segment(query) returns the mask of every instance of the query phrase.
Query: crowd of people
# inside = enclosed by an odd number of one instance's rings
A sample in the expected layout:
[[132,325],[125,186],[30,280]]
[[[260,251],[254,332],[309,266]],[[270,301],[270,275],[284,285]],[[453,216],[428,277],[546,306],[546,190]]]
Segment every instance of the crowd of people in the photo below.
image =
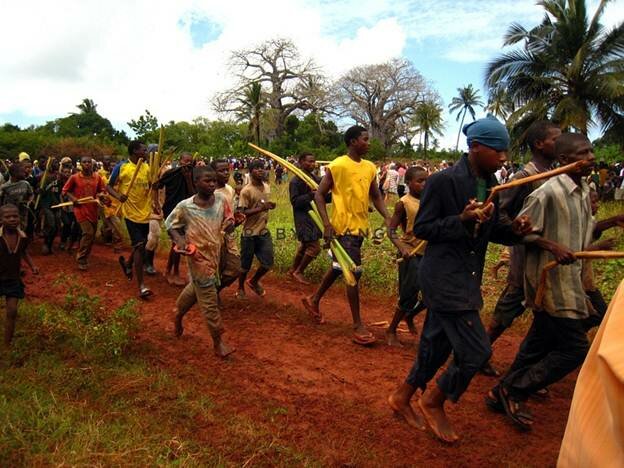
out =
[[[533,157],[522,166],[506,162],[510,138],[504,125],[491,116],[465,126],[468,151],[457,161],[438,164],[393,162],[378,166],[365,159],[369,146],[367,129],[354,125],[343,134],[348,153],[320,167],[311,152],[292,159],[303,173],[291,173],[275,161],[260,158],[218,159],[205,163],[186,153],[155,171],[145,162],[155,149],[138,140],[128,144],[128,157],[116,163],[110,156],[97,161],[86,155],[76,163],[68,158],[39,158],[34,164],[25,152],[14,161],[7,161],[0,189],[0,294],[6,297],[5,345],[9,345],[14,335],[18,302],[26,296],[21,274],[22,260],[37,274],[28,246],[40,240],[43,256],[66,250],[74,255],[78,270],[88,271],[91,248],[100,226],[103,240],[118,255],[124,238],[129,238],[131,254],[117,258],[122,274],[136,284],[138,297],[146,300],[154,295],[145,278],[156,273],[154,259],[164,226],[171,240],[165,275],[170,285],[183,288],[176,302],[175,335],[183,335],[185,314],[197,304],[210,331],[216,355],[223,358],[235,351],[223,339],[224,324],[220,313],[220,291],[235,283],[237,299],[244,300],[248,292],[261,297],[266,293],[261,280],[274,266],[274,245],[268,225],[270,213],[280,201],[272,199],[267,173],[273,168],[277,185],[288,181],[298,247],[288,274],[301,284],[309,284],[304,273],[324,247],[335,241],[350,259],[355,280],[345,286],[353,323],[352,342],[367,347],[377,341],[361,316],[359,282],[362,272],[362,245],[371,235],[369,216],[374,207],[384,220],[387,237],[396,248],[399,285],[397,304],[385,336],[389,345],[400,345],[396,327],[404,320],[415,334],[414,316],[426,312],[415,361],[404,382],[388,397],[388,404],[414,428],[429,429],[442,441],[452,443],[460,439],[445,412],[445,401],[458,401],[478,371],[499,379],[485,398],[488,408],[507,416],[520,430],[530,430],[535,421],[526,403],[533,394],[545,394],[552,385],[580,366],[589,350],[588,331],[601,323],[608,306],[593,279],[591,262],[577,260],[575,252],[614,249],[613,239],[599,240],[604,231],[624,224],[624,215],[598,221],[594,218],[601,199],[624,199],[624,164],[608,167],[596,163],[591,144],[583,134],[565,133],[548,120],[534,123],[525,136]],[[508,282],[498,301],[490,324],[485,327],[479,314],[484,305],[481,290],[486,251],[490,242],[510,245]],[[493,343],[527,308],[533,311],[533,321],[511,367],[503,375],[489,363]],[[322,298],[346,270],[334,250],[334,258],[313,295],[301,297],[303,309],[319,324],[324,322]],[[534,176],[580,161],[570,172],[534,181]],[[525,178],[533,181],[490,196],[492,187]],[[542,270],[553,259],[562,266],[549,270],[542,297],[537,300]],[[181,274],[180,259],[187,258],[188,275]],[[313,202],[321,223],[309,215]],[[430,382],[454,353],[434,384]],[[416,409],[410,402],[420,390]]]

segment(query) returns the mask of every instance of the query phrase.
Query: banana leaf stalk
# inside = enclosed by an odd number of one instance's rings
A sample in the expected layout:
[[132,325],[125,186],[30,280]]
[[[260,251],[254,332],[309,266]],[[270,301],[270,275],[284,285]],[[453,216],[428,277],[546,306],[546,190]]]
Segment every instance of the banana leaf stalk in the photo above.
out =
[[51,157],[48,157],[45,169],[40,181],[39,188],[40,190],[38,194],[35,202],[34,209],[36,210],[39,204],[41,196],[41,190],[43,190],[45,185],[52,159]]
[[[352,273],[356,269],[356,265],[338,241],[334,239],[329,243],[336,259],[342,268],[345,279],[350,286],[354,286],[356,282],[355,278]],[[310,177],[307,173],[295,165],[280,157],[251,143],[247,143],[250,147],[274,160],[288,169],[302,180],[313,190],[318,190],[318,185],[315,180]],[[311,203],[312,209],[309,213],[318,228],[323,232],[323,225],[316,204],[312,201]],[[343,261],[344,265],[339,262]],[[348,274],[351,279],[347,278]],[[350,282],[352,279],[353,283]]]
[[[347,285],[354,286],[358,283],[352,270],[355,266],[355,264],[345,251],[341,244],[335,239],[331,239],[330,246],[335,259],[340,266]],[[308,213],[318,228],[322,230],[323,226],[320,218],[314,210],[310,210]]]

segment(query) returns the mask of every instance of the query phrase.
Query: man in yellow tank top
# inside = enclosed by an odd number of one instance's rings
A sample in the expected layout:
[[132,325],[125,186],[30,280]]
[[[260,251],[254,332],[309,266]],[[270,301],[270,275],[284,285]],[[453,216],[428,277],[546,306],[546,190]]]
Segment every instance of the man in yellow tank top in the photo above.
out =
[[[361,275],[361,249],[364,238],[369,236],[368,207],[371,199],[375,207],[384,218],[388,227],[390,219],[376,181],[376,169],[374,164],[361,158],[367,153],[369,146],[369,136],[365,128],[358,126],[352,126],[345,132],[344,139],[348,149],[348,154],[337,158],[329,164],[315,196],[315,201],[324,225],[323,236],[327,243],[334,235],[357,266],[355,274],[358,281]],[[369,345],[375,342],[375,336],[363,325],[360,315],[359,290],[357,283],[354,287],[347,286],[347,295],[352,315],[354,332],[353,341],[358,344]],[[319,308],[320,299],[342,273],[338,264],[334,262],[324,277],[317,291],[311,296],[303,299],[304,306],[320,324],[323,320]],[[333,207],[330,219],[327,212],[325,197],[331,191]]]
[[[409,191],[396,203],[389,230],[389,238],[397,248],[401,256],[398,266],[399,274],[399,299],[396,311],[386,333],[387,343],[391,346],[400,346],[401,344],[397,338],[396,329],[401,320],[405,319],[411,332],[416,334],[413,322],[413,317],[425,308],[422,302],[418,301],[419,287],[418,268],[425,250],[426,242],[417,238],[413,232],[414,222],[420,206],[420,194],[424,188],[428,173],[423,167],[410,167],[405,174],[405,181]],[[395,232],[398,226],[402,228],[403,234],[399,240]]]

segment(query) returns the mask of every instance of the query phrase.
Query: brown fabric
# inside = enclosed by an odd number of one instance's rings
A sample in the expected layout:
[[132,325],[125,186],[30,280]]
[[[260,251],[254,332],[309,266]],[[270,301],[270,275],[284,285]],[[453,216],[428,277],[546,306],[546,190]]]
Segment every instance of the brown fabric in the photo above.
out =
[[198,304],[201,312],[209,329],[212,334],[222,332],[223,329],[222,320],[218,307],[217,296],[217,290],[215,284],[207,286],[198,286],[195,282],[191,281],[183,290],[180,294],[176,302],[176,306],[181,313],[185,314],[193,305]]
[[235,280],[239,277],[242,271],[241,266],[240,257],[237,253],[233,253],[222,245],[220,259],[219,270],[220,286],[225,287],[229,286]]
[[559,456],[557,466],[561,468],[574,467],[624,467],[624,342],[621,337],[624,326],[624,282],[621,282],[598,331],[578,377],[573,397],[568,421]]
[[319,240],[315,241],[300,242],[298,248],[296,255],[301,253],[310,257],[315,258],[318,256],[321,250],[320,242],[318,241]]
[[[252,209],[257,207],[262,201],[269,202],[270,190],[268,184],[264,184],[263,189],[251,183],[245,186],[241,191],[239,201],[239,209]],[[268,211],[262,211],[246,218],[243,228],[243,236],[247,237],[265,234],[268,221]]]
[[87,262],[88,257],[91,251],[92,247],[95,237],[97,227],[97,223],[91,221],[85,220],[79,223],[81,228],[82,234],[80,240],[79,247],[76,258],[78,262],[83,264]]

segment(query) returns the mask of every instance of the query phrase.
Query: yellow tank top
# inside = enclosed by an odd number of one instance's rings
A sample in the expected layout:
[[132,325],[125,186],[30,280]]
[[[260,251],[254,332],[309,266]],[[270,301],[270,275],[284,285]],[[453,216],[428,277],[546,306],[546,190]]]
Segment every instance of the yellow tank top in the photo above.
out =
[[376,179],[376,169],[374,164],[366,160],[356,162],[346,155],[337,158],[328,165],[333,180],[332,195],[332,210],[330,221],[337,235],[359,235],[365,237],[369,235],[369,225],[368,214],[370,185]]
[[413,248],[418,247],[415,254],[419,255],[423,255],[426,247],[426,241],[420,240],[413,234],[414,222],[420,206],[420,201],[409,193],[400,198],[401,203],[402,202],[406,212],[406,228],[401,240]]

